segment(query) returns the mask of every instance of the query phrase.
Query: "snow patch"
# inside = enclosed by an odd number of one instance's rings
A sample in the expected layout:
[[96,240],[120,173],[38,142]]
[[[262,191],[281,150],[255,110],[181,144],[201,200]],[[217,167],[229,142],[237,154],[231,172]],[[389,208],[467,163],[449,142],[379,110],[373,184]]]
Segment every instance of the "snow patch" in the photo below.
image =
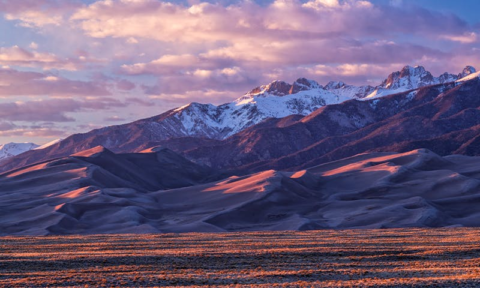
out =
[[8,144],[0,145],[0,161],[2,161],[14,156],[18,155],[38,147],[38,145],[33,143],[6,143]]
[[458,81],[458,83],[467,81],[472,80],[476,78],[480,78],[480,71],[478,72],[476,72],[469,74],[466,76],[456,81],[457,83]]
[[58,143],[64,139],[59,138],[42,145],[35,148],[32,150],[38,150],[46,148],[51,146],[57,143]]

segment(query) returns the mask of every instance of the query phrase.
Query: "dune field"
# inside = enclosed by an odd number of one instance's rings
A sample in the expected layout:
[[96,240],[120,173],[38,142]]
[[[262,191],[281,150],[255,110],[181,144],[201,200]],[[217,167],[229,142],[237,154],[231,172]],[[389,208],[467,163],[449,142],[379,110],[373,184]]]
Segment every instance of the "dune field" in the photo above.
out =
[[123,154],[116,154],[100,146],[71,156],[41,163],[0,174],[0,236],[28,235],[111,234],[138,233],[224,232],[265,231],[365,228],[444,227],[480,227],[478,206],[480,195],[480,158],[457,155],[442,157],[424,148],[404,153],[367,153],[293,172],[268,170],[248,175],[213,175],[207,168],[197,165],[166,149],[154,152]]

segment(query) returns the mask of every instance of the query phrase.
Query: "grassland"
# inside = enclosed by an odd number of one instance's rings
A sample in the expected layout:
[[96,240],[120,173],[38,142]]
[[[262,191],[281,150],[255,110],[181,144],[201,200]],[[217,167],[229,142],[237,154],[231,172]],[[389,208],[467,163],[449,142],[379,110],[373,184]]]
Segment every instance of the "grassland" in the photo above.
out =
[[223,233],[211,234],[201,233],[181,234],[66,236],[30,237],[0,237],[0,287],[42,287],[51,286],[88,287],[162,287],[175,286],[198,287],[212,286],[219,287],[412,287],[480,287],[480,229],[453,228],[444,229],[341,230],[337,231]]

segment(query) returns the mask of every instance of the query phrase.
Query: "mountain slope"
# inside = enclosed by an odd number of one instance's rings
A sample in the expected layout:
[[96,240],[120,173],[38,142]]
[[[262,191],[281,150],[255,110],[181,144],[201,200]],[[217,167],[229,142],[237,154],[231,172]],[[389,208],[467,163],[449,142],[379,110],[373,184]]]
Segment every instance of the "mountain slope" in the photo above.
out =
[[55,144],[58,143],[64,139],[59,138],[54,140],[53,140],[49,142],[39,146],[35,148],[34,149],[34,150],[38,150],[46,148]]
[[[217,106],[206,104],[194,103],[169,111],[157,116],[127,124],[102,128],[82,134],[76,134],[46,148],[39,152],[31,151],[9,160],[3,162],[0,171],[4,171],[25,165],[58,157],[62,157],[100,145],[117,152],[135,152],[153,146],[163,145],[173,139],[186,137],[200,146],[209,145],[216,145],[215,142],[223,140],[256,125],[269,118],[276,118],[280,119],[292,115],[306,116],[320,108],[341,103],[351,99],[367,100],[420,86],[453,81],[461,76],[470,77],[476,73],[474,67],[466,67],[463,72],[456,76],[449,74],[444,74],[437,78],[433,76],[421,66],[415,67],[406,66],[400,71],[392,73],[379,87],[363,86],[358,87],[339,82],[332,82],[323,87],[314,81],[303,78],[298,79],[292,84],[280,81],[275,81],[267,85],[258,87],[233,102]],[[308,133],[327,135],[324,129],[329,130],[336,135],[328,126],[334,127],[338,126],[337,121],[328,120],[324,123],[318,123],[317,131],[310,129]],[[291,145],[297,150],[307,147],[300,141],[293,141]],[[262,157],[266,159],[284,156],[292,150],[285,151],[271,156]],[[353,130],[360,123],[351,123]],[[184,148],[176,151],[185,151]],[[191,145],[190,149],[196,148]]]
[[307,167],[369,151],[404,151],[420,148],[427,148],[444,155],[463,151],[469,155],[480,155],[480,150],[474,148],[477,142],[472,139],[477,137],[480,123],[480,79],[474,79],[459,85],[454,83],[425,87],[415,91],[401,93],[367,101],[348,101],[340,104],[326,106],[305,117],[291,121],[274,119],[268,120],[243,131],[215,145],[200,147],[183,152],[190,159],[216,168],[233,169],[240,169],[244,171],[260,171],[266,169],[292,169],[300,167]]

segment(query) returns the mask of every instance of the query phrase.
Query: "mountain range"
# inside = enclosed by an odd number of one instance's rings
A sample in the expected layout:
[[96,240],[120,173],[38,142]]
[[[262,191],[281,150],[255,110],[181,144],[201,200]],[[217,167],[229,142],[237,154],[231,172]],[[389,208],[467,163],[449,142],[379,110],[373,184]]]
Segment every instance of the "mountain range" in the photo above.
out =
[[72,136],[3,160],[0,164],[0,235],[23,235],[213,231],[231,231],[342,228],[432,227],[445,226],[480,226],[475,206],[480,190],[480,156],[480,130],[480,73],[469,65],[459,74],[443,74],[435,78],[421,66],[407,67],[392,73],[378,86],[354,86],[339,82],[331,82],[324,86],[302,77],[291,84],[279,81],[255,88],[233,102],[217,106],[194,103],[168,111],[160,115],[126,124],[107,127]]
[[[279,157],[305,148],[321,138],[336,137],[363,127],[359,120],[365,118],[363,113],[375,113],[374,117],[367,121],[372,122],[374,118],[382,121],[406,108],[401,104],[405,102],[414,103],[406,100],[415,98],[413,90],[430,87],[435,95],[462,83],[466,79],[478,79],[479,72],[469,65],[456,75],[447,73],[434,77],[421,66],[406,66],[400,71],[392,72],[378,87],[347,85],[341,82],[331,82],[323,86],[312,80],[301,78],[291,84],[281,81],[276,81],[256,88],[230,103],[219,105],[192,103],[166,112],[156,116],[126,124],[106,127],[85,133],[73,135],[40,151],[32,151],[3,161],[0,172],[36,162],[65,156],[100,145],[116,152],[137,152],[150,147],[164,145],[196,161],[209,165],[207,161],[198,158],[210,158],[209,154],[198,155],[204,152],[190,152],[189,150],[205,151],[214,146],[224,146],[228,143],[233,143],[229,151],[238,151],[241,145],[246,146],[242,154],[261,154],[248,161],[226,158],[226,162],[237,161],[233,165],[220,163],[218,167],[235,167],[245,165],[255,160],[261,161]],[[341,120],[351,122],[354,117],[358,118],[358,123],[346,124],[342,122],[325,119],[311,133],[313,139],[292,141],[284,145],[277,145],[271,149],[294,146],[286,151],[267,151],[257,152],[249,148],[253,140],[252,136],[243,136],[268,125],[283,128],[295,122],[303,123],[310,122],[318,112],[320,107],[327,107],[327,114],[332,108],[340,116],[345,114],[348,119]],[[384,115],[378,111],[373,111],[381,98],[408,91],[413,91],[398,97],[389,106],[392,110]],[[341,109],[357,109],[353,106],[366,111],[357,111],[360,115]],[[381,101],[380,107],[392,101]],[[269,134],[277,130],[269,129]],[[301,121],[301,116],[307,117]]]

